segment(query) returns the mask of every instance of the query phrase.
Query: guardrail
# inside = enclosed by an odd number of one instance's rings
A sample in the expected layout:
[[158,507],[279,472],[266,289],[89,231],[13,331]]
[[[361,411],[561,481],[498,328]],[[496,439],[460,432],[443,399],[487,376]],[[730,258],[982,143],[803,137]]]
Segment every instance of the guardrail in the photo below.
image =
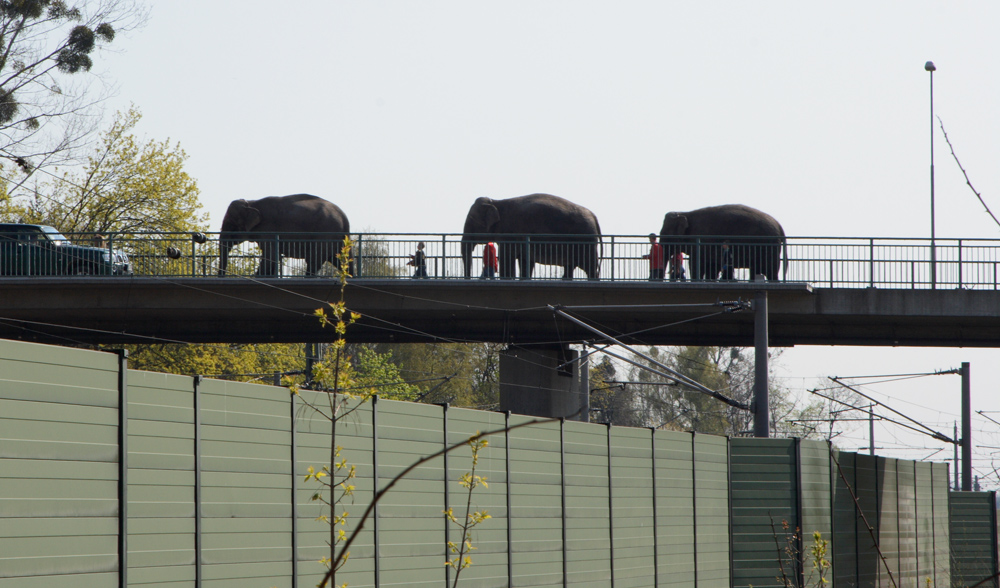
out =
[[[747,243],[745,238],[704,237],[665,244],[664,282],[671,282],[670,254],[675,247],[685,251],[682,263],[685,281],[751,280],[752,267],[759,273],[773,273],[776,279],[809,283],[817,287],[917,289],[945,288],[998,289],[1000,282],[1000,240],[958,239],[935,239],[936,272],[931,271],[931,245],[929,239],[787,237],[787,269],[784,251],[770,243]],[[354,234],[354,278],[402,279],[420,276],[429,279],[466,279],[461,234],[364,234]],[[215,277],[220,275],[220,234],[149,233],[128,235],[105,235],[99,245],[114,256],[126,255],[132,275],[171,277]],[[594,245],[566,240],[565,236],[551,237],[532,235],[497,243],[498,279],[577,280],[596,279],[585,271],[592,262]],[[249,241],[232,247],[224,276],[307,277],[306,257],[331,258],[340,244],[287,234],[268,241],[267,256],[273,258],[275,249],[283,252],[279,262],[264,265],[269,271],[260,275],[262,248]],[[599,281],[631,282],[651,280],[650,242],[647,235],[604,235],[598,249]],[[66,274],[62,269],[37,267],[0,260],[3,275],[33,276]],[[484,245],[479,243],[471,250],[469,278],[486,279],[483,262]],[[66,234],[71,243],[93,246],[96,236]],[[315,274],[319,277],[335,277],[338,271],[328,262]],[[535,264],[531,276],[520,276],[518,259]],[[421,242],[425,264],[421,273],[413,260]],[[564,278],[566,260],[574,269]],[[780,252],[780,270],[772,266]],[[0,249],[0,256],[12,254]]]

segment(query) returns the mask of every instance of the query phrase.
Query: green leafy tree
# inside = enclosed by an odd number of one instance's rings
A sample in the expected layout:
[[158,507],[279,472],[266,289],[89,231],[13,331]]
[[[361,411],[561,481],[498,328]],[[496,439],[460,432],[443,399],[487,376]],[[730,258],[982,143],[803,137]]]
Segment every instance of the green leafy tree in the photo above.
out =
[[[753,414],[728,405],[700,392],[678,385],[676,381],[635,366],[628,366],[624,383],[619,385],[613,363],[606,357],[591,370],[592,388],[602,389],[603,395],[594,394],[592,405],[603,413],[603,421],[626,426],[646,426],[744,437],[752,431]],[[690,346],[677,348],[653,347],[645,352],[653,359],[709,388],[747,405],[752,404],[755,364],[752,349]],[[802,421],[815,421],[828,415],[828,407],[817,401],[804,402],[795,398],[791,391],[783,387],[772,376],[770,380],[769,397],[771,429],[775,436],[819,437],[822,432]],[[770,361],[772,375],[777,362],[775,354]],[[654,364],[640,360],[651,368],[660,371]]]
[[382,398],[393,400],[410,401],[416,401],[421,391],[419,387],[404,381],[399,368],[392,360],[392,351],[381,353],[371,348],[361,347],[351,362],[353,370],[353,386],[362,389],[369,389]]
[[190,375],[200,375],[244,381],[272,383],[275,373],[282,375],[284,383],[300,383],[304,382],[305,351],[303,345],[281,344],[153,344],[125,346],[129,351],[129,367],[140,370]]
[[17,196],[34,170],[75,161],[78,149],[85,144],[94,127],[100,103],[110,95],[110,88],[102,77],[91,73],[95,56],[101,48],[112,43],[119,34],[143,25],[149,12],[139,0],[79,0],[75,2],[60,0],[5,0],[0,3],[0,156],[10,162],[3,170],[8,177],[17,169],[21,175],[9,185],[10,193]]
[[133,106],[127,111],[118,113],[81,169],[68,170],[58,178],[39,183],[31,196],[7,201],[0,206],[0,214],[7,219],[54,226],[65,233],[130,234],[142,231],[175,232],[194,232],[207,230],[208,215],[202,211],[197,184],[184,169],[187,156],[178,143],[152,140],[141,142],[133,133],[141,118],[141,113]]
[[505,345],[489,343],[415,343],[411,344],[375,344],[370,347],[381,353],[391,353],[392,360],[399,368],[400,375],[408,382],[414,383],[420,390],[418,397],[421,402],[438,403],[449,403],[456,406],[486,409],[496,408],[499,404],[499,355]]

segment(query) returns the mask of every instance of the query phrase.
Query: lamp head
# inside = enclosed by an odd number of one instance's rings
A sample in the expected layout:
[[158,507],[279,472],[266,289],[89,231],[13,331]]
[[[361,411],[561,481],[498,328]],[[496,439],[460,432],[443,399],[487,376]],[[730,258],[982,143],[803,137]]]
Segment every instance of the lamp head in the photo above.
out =
[[925,64],[925,70],[931,72],[936,71],[936,67],[932,61],[927,61]]

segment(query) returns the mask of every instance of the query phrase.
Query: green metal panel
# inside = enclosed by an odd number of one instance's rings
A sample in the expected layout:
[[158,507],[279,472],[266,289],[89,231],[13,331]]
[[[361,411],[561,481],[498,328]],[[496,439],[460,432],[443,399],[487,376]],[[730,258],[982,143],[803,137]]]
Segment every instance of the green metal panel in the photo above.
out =
[[[800,468],[799,476],[802,518],[800,526],[803,537],[803,557],[805,561],[803,572],[806,585],[814,586],[820,583],[820,576],[810,561],[811,550],[825,540],[827,548],[826,559],[833,559],[833,529],[831,505],[832,501],[830,446],[827,442],[799,440]],[[823,578],[832,579],[832,573],[825,573]],[[819,532],[819,544],[814,534]]]
[[693,450],[692,434],[658,430],[655,434],[655,462],[657,519],[656,523],[659,579],[661,586],[689,587],[694,585],[695,559],[693,464],[692,460]]
[[899,585],[919,585],[922,579],[917,575],[918,559],[917,532],[917,511],[914,462],[903,460],[897,460],[897,519],[898,523],[899,559],[898,575],[895,579]]
[[[473,545],[477,549],[471,554],[473,565],[462,572],[460,585],[480,588],[507,587],[507,530],[508,520],[506,508],[507,487],[506,482],[506,453],[505,438],[502,432],[486,437],[487,446],[479,452],[476,474],[485,478],[486,486],[480,486],[472,493],[471,511],[485,511],[492,517],[473,530]],[[448,439],[450,446],[461,443],[473,435],[503,428],[505,424],[505,417],[502,413],[453,408],[448,409]],[[468,490],[457,483],[462,475],[471,471],[471,450],[465,445],[450,453],[448,475],[451,505],[459,520],[464,516],[466,504],[469,497]],[[458,541],[456,529],[453,525],[450,537],[452,541]]]
[[[330,421],[309,408],[300,404],[297,410],[295,422],[298,447],[296,473],[299,477],[299,489],[296,497],[299,533],[299,558],[297,564],[300,586],[317,585],[325,569],[318,561],[332,557],[326,543],[330,540],[331,528],[328,523],[316,519],[331,512],[311,497],[321,488],[315,481],[303,482],[306,471],[311,465],[316,470],[331,463],[331,447],[333,440]],[[354,485],[353,495],[338,505],[337,513],[348,512],[347,523],[343,528],[346,533],[352,533],[373,497],[372,456],[372,404],[351,402],[342,412],[342,418],[337,422],[335,446],[342,447],[340,457],[357,470],[357,477],[350,482]],[[374,586],[374,523],[370,519],[351,547],[349,562],[336,574],[336,585],[347,583],[354,588]],[[325,393],[300,391],[302,398],[315,406],[326,406],[328,399]]]
[[210,587],[231,585],[239,581],[263,585],[288,585],[291,568],[290,532],[291,526],[290,404],[287,388],[210,380],[203,380],[200,386],[201,400],[202,474],[203,578]]
[[651,435],[650,430],[615,427],[609,430],[611,444],[612,514],[614,538],[615,587],[654,586],[655,570],[652,452]]
[[735,438],[731,441],[732,534],[733,585],[739,587],[750,585],[761,587],[779,586],[778,578],[783,572],[794,582],[799,570],[797,563],[784,552],[787,545],[798,551],[800,544],[793,538],[796,528],[800,526],[798,497],[799,491],[795,439],[757,439]]
[[858,580],[859,530],[866,533],[851,491],[858,492],[856,469],[857,453],[834,451],[833,462],[833,521],[832,546],[833,556],[831,560],[834,575],[833,582],[834,588],[860,585]]
[[931,470],[932,480],[935,554],[935,588],[951,588],[951,562],[949,510],[949,475],[948,464],[942,463],[934,463]]
[[139,586],[162,586],[195,579],[195,524],[194,383],[192,377],[128,370],[129,429],[129,584]]
[[[997,553],[995,521],[996,499],[994,492],[967,492],[951,491],[950,496],[950,507],[949,512],[951,532],[950,539],[952,558],[951,577],[953,586],[957,588],[974,585],[997,573]],[[997,586],[995,579],[984,585]]]
[[[855,490],[864,520],[858,522],[857,541],[858,554],[857,558],[859,586],[865,588],[879,586],[878,582],[884,566],[878,556],[878,552],[875,547],[876,541],[880,536],[880,518],[879,513],[880,491],[880,480],[877,467],[878,457],[858,454],[855,458],[855,475],[856,483]],[[873,531],[874,537],[865,526],[864,519]]]
[[[379,504],[378,512],[380,584],[394,585],[408,582],[414,586],[443,584],[445,577],[444,559],[446,550],[445,533],[446,520],[443,514],[445,507],[444,495],[446,483],[443,457],[438,457],[401,479]],[[383,487],[415,461],[444,449],[444,409],[438,406],[386,401],[380,400],[377,405],[378,465],[379,486]]]
[[567,421],[565,425],[566,477],[566,502],[567,578],[570,585],[588,583],[594,586],[611,586],[611,542],[609,518],[608,431],[607,426]]
[[695,520],[697,531],[697,588],[728,588],[730,584],[730,564],[731,560],[729,510],[730,497],[729,488],[729,441],[724,437],[704,435],[694,435],[694,447],[695,493],[696,497]]
[[898,500],[897,460],[890,458],[876,457],[879,500],[878,512],[879,524],[879,545],[885,565],[879,566],[879,587],[888,588],[892,586],[886,566],[891,570],[898,582],[900,565],[899,552]]
[[935,548],[933,518],[932,464],[928,462],[914,462],[914,471],[915,529],[916,535],[917,567],[916,576],[921,585],[925,585],[926,579],[934,580]]
[[[515,586],[544,586],[562,583],[562,549],[560,427],[559,422],[545,422],[509,431],[511,512],[512,566]],[[510,420],[511,426],[537,419],[512,414]]]
[[0,340],[0,412],[2,416],[0,452],[0,584],[19,588],[66,583],[82,586],[115,586],[117,582],[118,410],[118,362],[113,354]]

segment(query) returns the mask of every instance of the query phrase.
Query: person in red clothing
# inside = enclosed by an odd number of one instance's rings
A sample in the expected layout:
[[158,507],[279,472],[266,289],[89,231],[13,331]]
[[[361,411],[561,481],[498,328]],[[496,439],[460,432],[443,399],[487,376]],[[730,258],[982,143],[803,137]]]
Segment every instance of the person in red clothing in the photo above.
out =
[[650,248],[650,253],[642,257],[650,260],[650,270],[649,281],[664,280],[664,258],[662,246],[656,240],[656,233],[649,234]]
[[498,262],[497,249],[495,243],[489,242],[485,244],[483,252],[483,270],[480,279],[494,279],[498,268]]

